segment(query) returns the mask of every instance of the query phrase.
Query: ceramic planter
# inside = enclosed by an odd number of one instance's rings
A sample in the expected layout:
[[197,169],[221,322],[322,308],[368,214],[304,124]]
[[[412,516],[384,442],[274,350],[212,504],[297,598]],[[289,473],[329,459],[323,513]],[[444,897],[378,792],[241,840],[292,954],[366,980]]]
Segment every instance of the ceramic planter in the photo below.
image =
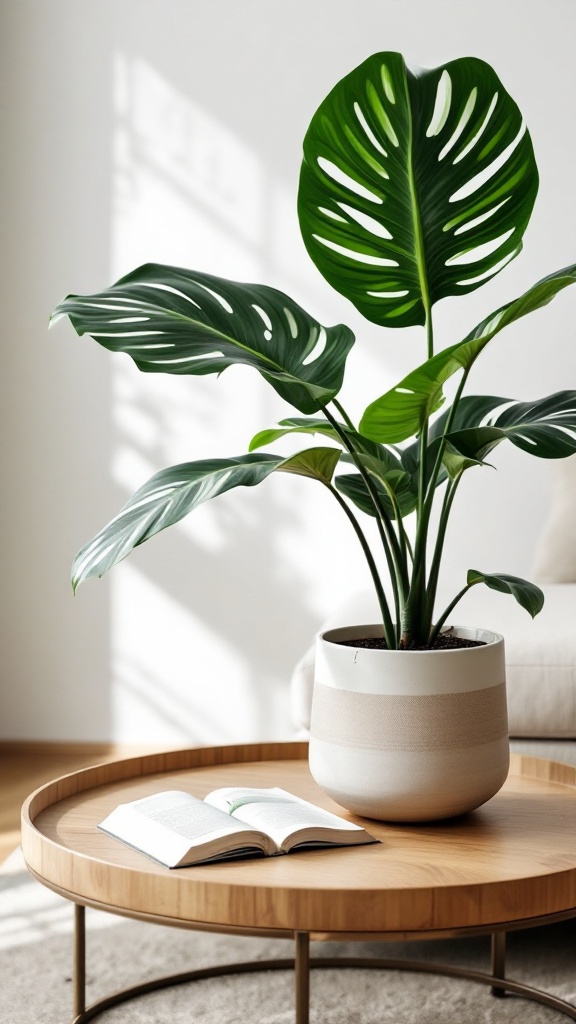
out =
[[455,816],[476,808],[492,797],[502,786],[508,773],[509,755],[503,637],[488,631],[457,627],[452,631],[461,637],[484,641],[483,646],[431,651],[374,650],[342,645],[336,641],[383,635],[381,626],[368,625],[333,629],[318,636],[310,741],[310,767],[313,777],[334,800],[351,811],[380,820],[418,822]]

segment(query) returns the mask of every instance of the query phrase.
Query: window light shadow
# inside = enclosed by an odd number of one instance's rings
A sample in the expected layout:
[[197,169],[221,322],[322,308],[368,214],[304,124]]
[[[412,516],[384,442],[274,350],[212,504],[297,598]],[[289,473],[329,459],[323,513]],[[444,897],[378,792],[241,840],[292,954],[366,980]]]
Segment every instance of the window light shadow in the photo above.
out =
[[[226,495],[193,513],[190,519],[132,555],[104,583],[112,592],[112,701],[116,740],[220,742],[290,736],[288,684],[290,670],[308,641],[309,620],[314,611],[303,556],[290,549],[290,537],[305,521],[304,508],[291,505],[287,485],[285,502],[263,484],[258,493]],[[115,134],[112,269],[114,278],[149,260],[186,266],[237,279],[274,283],[274,267],[282,257],[266,226],[271,193],[279,188],[254,150],[142,59],[118,53],[115,66]],[[111,472],[122,502],[153,473],[166,466],[196,459],[241,454],[253,433],[289,412],[256,373],[230,368],[221,380],[140,373],[124,356],[113,361],[113,418],[116,436]]]

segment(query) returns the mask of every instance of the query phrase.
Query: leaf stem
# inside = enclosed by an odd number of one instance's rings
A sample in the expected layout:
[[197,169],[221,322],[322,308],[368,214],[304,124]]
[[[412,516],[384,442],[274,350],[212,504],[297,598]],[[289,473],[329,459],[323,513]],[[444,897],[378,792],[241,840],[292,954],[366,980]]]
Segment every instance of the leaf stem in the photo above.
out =
[[[381,504],[377,491],[368,472],[365,468],[349,438],[348,439],[343,431],[340,436],[363,479],[369,492],[373,505],[377,513],[377,523],[383,545],[388,541],[390,548],[394,566],[394,573],[402,587],[404,593],[408,588],[408,576],[406,559],[401,542],[396,535],[391,518]],[[402,528],[402,518],[399,514],[399,509],[392,491],[386,488],[392,504],[395,510],[399,534]],[[345,411],[339,403],[334,403],[338,408],[350,429],[355,430]],[[333,428],[338,429],[337,421],[331,421]]]
[[407,575],[407,566],[402,563],[402,551],[397,537],[394,531],[390,518],[381,504],[378,493],[353,444],[342,427],[324,406],[323,412],[342,442],[352,459],[366,486],[376,513],[376,523],[387,561],[393,592],[397,618],[399,624],[401,618],[403,605],[406,593]]
[[352,430],[356,429],[353,423],[340,403],[335,399],[333,399],[333,404],[341,416],[346,425]]
[[429,642],[431,646],[439,634],[443,625],[450,614],[465,594],[470,590],[472,586],[481,581],[478,580],[471,583],[467,583],[450,603],[442,614],[439,620],[438,620],[430,637]]
[[386,490],[394,511],[396,526],[397,524],[398,535],[403,566],[407,569],[408,563],[408,557],[412,560],[413,554],[408,536],[404,526],[399,504],[397,500],[396,495],[391,487],[387,487]]
[[447,417],[433,469],[428,483],[428,487],[426,499],[431,509],[433,503],[437,479],[441,466],[446,444],[446,437],[450,433],[455,416],[470,370],[468,367],[464,372],[458,387]]
[[396,649],[396,633],[383,587],[374,558],[364,534],[356,518],[340,494],[332,484],[325,484],[343,509],[354,529],[361,545],[370,570],[376,591],[382,615],[385,641],[389,649]]
[[[401,646],[409,646],[414,638],[421,642],[426,640],[429,624],[426,620],[426,554],[428,527],[431,509],[427,505],[426,500],[428,429],[428,415],[421,428],[420,435],[417,516],[416,534],[410,588],[402,628]],[[429,359],[433,353],[433,320],[427,292],[423,290],[423,301],[426,313],[426,334]]]
[[430,622],[433,616],[442,557],[449,516],[458,485],[461,479],[461,475],[447,485],[440,514],[435,546],[427,586],[427,617]]
[[[467,379],[469,368],[464,371],[448,414],[436,457],[427,485],[420,475],[420,488],[426,492],[418,527],[417,540],[422,532],[424,540],[415,552],[414,563],[415,569],[425,557],[428,527],[435,499],[437,483],[446,446],[446,437],[450,432]],[[419,575],[413,584],[426,594],[421,609],[420,627],[423,633],[430,633],[438,582],[442,553],[448,521],[457,485],[448,487],[444,496],[431,568],[427,585],[425,581],[426,571]],[[422,465],[424,461],[422,450],[423,435],[422,431],[420,470],[422,475]],[[438,623],[432,635],[437,637],[439,629]],[[428,432],[424,443],[428,443]]]

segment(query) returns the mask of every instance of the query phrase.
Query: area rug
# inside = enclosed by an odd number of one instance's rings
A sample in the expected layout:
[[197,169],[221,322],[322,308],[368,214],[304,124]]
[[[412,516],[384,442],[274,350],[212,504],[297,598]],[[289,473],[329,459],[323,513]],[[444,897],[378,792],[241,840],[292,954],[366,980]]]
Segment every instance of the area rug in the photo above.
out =
[[[545,1024],[569,1019],[556,1011],[515,997],[493,998],[488,987],[470,982],[405,972],[331,969],[312,972],[310,1024]],[[32,879],[26,871],[20,852],[14,853],[0,871],[0,1024],[66,1024],[72,1016],[72,906]],[[197,933],[148,924],[87,910],[87,986],[89,1003],[113,991],[162,974],[172,974],[216,963],[292,956],[293,948],[289,940],[266,940]],[[294,979],[290,970],[231,976],[165,989],[109,1010],[99,1018],[104,1024],[291,1024],[294,1020]],[[508,942],[508,976],[545,989],[568,1001],[576,1003],[576,924],[570,922],[510,935]],[[489,962],[489,938],[479,938],[402,944],[362,943],[314,944],[314,954],[358,956],[394,956],[430,959],[486,970]]]

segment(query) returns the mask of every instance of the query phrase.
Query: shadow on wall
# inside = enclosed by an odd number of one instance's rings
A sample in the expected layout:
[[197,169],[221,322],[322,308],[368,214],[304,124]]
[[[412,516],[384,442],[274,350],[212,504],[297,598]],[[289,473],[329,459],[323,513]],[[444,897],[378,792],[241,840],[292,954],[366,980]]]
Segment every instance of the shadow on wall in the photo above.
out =
[[[306,592],[306,569],[288,549],[286,535],[297,530],[304,511],[275,499],[273,487],[263,485],[257,494],[237,491],[203,507],[173,530],[140,549],[99,585],[111,587],[112,701],[115,741],[217,742],[290,735],[287,682],[292,665],[308,640],[312,610]],[[201,268],[218,275],[269,282],[274,275],[275,251],[268,234],[267,202],[273,185],[255,154],[225,127],[217,123],[141,59],[118,54],[115,66],[115,107],[116,115],[112,241],[112,278],[150,260]],[[288,411],[257,375],[233,367],[222,380],[141,373],[123,356],[113,358],[113,419],[116,435],[111,471],[123,501],[158,469],[192,459],[241,454],[254,432]]]
[[200,743],[290,734],[289,720],[278,715],[285,705],[287,673],[282,674],[282,665],[291,666],[299,639],[304,605],[300,575],[274,569],[282,563],[267,525],[271,514],[279,531],[288,525],[289,517],[276,515],[277,505],[260,492],[251,515],[243,502],[220,503],[212,516],[212,526],[222,530],[222,543],[217,550],[203,546],[178,528],[152,541],[146,551],[136,553],[129,564],[119,567],[114,593],[113,638],[115,689],[115,706],[119,714],[148,735],[170,739],[183,736]]

